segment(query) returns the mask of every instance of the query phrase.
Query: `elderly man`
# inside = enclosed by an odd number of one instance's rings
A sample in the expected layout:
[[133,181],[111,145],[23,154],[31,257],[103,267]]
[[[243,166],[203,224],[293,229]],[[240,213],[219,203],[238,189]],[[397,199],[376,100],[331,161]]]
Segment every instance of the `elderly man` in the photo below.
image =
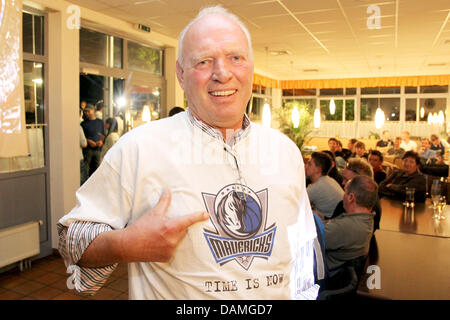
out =
[[321,215],[327,218],[330,218],[336,206],[342,199],[344,192],[338,183],[332,178],[327,175],[332,166],[332,161],[329,155],[328,155],[323,152],[314,152],[305,167],[306,176],[311,180],[311,184],[308,186],[307,191],[309,199],[314,210]]
[[328,267],[331,273],[343,265],[348,261],[368,254],[373,228],[373,223],[374,213],[372,213],[372,209],[377,200],[377,191],[378,187],[374,180],[366,176],[355,176],[345,185],[345,192],[343,200],[345,212],[335,219],[327,220],[324,226],[325,231],[326,257]]
[[398,200],[403,201],[405,200],[405,188],[408,187],[415,188],[415,201],[420,202],[425,202],[426,182],[425,177],[419,170],[420,158],[417,152],[411,151],[407,151],[402,158],[403,162],[403,170],[395,171],[382,182],[379,187],[379,194],[388,197]]
[[[141,126],[124,135],[108,152],[97,172],[77,192],[77,206],[60,220],[60,250],[73,275],[76,290],[93,293],[100,288],[118,263],[128,263],[129,293],[131,299],[300,299],[315,293],[313,267],[314,262],[313,249],[316,233],[314,220],[306,193],[303,160],[295,144],[279,132],[250,122],[244,112],[252,92],[253,58],[249,33],[238,18],[221,7],[205,8],[181,33],[179,41],[179,55],[176,67],[177,77],[188,99],[188,110],[170,117]],[[280,281],[266,281],[276,272]],[[96,193],[100,185],[103,189],[103,194]]]

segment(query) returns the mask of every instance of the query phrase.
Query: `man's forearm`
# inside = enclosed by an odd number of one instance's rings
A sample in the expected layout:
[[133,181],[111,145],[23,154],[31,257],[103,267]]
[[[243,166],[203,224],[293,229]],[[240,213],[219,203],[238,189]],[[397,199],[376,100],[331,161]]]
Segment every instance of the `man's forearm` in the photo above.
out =
[[78,262],[78,266],[91,268],[100,267],[111,265],[115,263],[126,262],[124,260],[122,246],[121,244],[123,229],[119,230],[115,230],[104,232],[98,235],[89,245]]

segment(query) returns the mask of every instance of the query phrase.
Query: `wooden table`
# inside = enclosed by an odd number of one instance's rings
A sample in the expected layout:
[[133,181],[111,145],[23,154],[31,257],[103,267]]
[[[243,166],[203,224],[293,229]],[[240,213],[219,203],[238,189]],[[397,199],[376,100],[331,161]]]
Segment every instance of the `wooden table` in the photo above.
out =
[[375,231],[376,246],[372,246],[367,265],[378,265],[380,272],[380,288],[368,289],[367,280],[372,275],[366,274],[361,279],[357,293],[362,296],[366,295],[372,298],[403,299],[429,299],[450,300],[450,239],[441,237],[427,236],[407,233],[382,230]]
[[[382,230],[430,236],[450,238],[450,205],[447,206],[442,213],[446,216],[446,220],[437,220],[432,218],[433,212],[431,199],[427,199],[425,203],[416,203],[413,209],[408,209],[404,207],[401,201],[383,198],[380,201],[382,212],[380,224],[380,229]],[[450,256],[450,251],[448,253]]]

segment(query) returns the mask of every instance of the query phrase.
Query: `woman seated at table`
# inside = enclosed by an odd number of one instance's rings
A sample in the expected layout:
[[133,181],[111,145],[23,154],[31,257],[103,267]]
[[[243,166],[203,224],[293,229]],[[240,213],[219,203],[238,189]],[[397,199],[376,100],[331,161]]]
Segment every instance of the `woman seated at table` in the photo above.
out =
[[405,187],[415,188],[415,202],[425,202],[426,182],[424,175],[418,170],[420,163],[420,158],[417,152],[411,151],[407,151],[402,158],[403,162],[403,170],[399,170],[395,171],[382,182],[379,187],[379,195],[388,197],[402,201],[405,199]]

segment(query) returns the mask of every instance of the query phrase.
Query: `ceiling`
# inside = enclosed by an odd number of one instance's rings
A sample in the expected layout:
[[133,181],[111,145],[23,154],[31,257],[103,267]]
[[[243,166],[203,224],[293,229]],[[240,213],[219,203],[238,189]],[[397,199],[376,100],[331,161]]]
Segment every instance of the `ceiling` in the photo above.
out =
[[[388,76],[450,74],[450,0],[372,0],[174,0],[68,0],[71,2],[132,23],[139,23],[150,26],[152,30],[176,39],[183,28],[197,14],[199,9],[208,5],[221,4],[239,17],[247,26],[252,36],[255,61],[255,72],[279,80],[369,77]],[[375,11],[367,12],[369,5],[376,5],[380,10],[379,29],[372,17]],[[372,23],[372,28],[368,28],[368,20]]]

